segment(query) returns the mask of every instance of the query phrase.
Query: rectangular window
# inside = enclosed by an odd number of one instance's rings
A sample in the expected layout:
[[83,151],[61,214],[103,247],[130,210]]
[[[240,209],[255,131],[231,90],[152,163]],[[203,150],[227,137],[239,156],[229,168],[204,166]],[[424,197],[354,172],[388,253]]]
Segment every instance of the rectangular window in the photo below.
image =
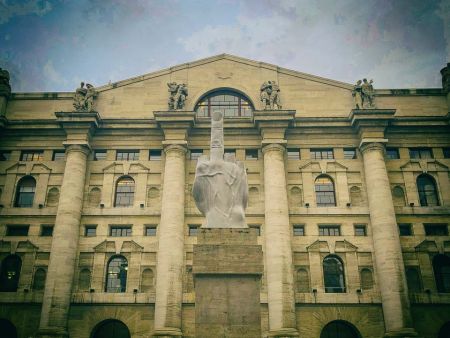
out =
[[106,160],[107,153],[106,150],[95,150],[94,153],[94,161],[97,161]]
[[333,149],[310,149],[310,155],[311,159],[334,159]]
[[197,236],[198,232],[198,230],[200,227],[200,225],[196,224],[190,224],[192,225],[188,225],[188,235],[191,236]]
[[115,237],[128,237],[132,235],[132,226],[130,225],[111,225],[110,228],[110,236]]
[[6,161],[10,160],[11,152],[12,151],[0,151],[0,161]]
[[65,159],[65,151],[63,150],[56,150],[54,151],[53,152],[52,161],[64,161]]
[[160,150],[150,150],[149,153],[149,160],[152,161],[160,161],[162,156],[162,151]]
[[443,148],[443,154],[444,158],[449,159],[450,157],[450,147],[445,147],[447,148]]
[[366,225],[362,224],[355,224],[354,226],[355,236],[367,236],[367,234]]
[[449,232],[448,233],[448,228],[447,224],[424,224],[425,232],[426,235],[429,236],[448,236]]
[[224,154],[226,154],[236,156],[236,150],[234,149],[224,149]]
[[53,225],[42,225],[41,227],[41,231],[40,235],[43,237],[51,237],[53,234]]
[[398,224],[399,231],[399,235],[402,236],[411,236],[413,235],[412,231],[412,227],[411,224]]
[[399,152],[398,148],[386,148],[386,158],[389,159],[400,159]]
[[156,236],[157,229],[157,225],[146,225],[145,228],[145,236]]
[[29,225],[7,225],[6,237],[7,236],[28,236],[29,229]]
[[287,152],[288,159],[293,160],[299,160],[300,158],[300,150],[297,148],[289,148],[288,147]]
[[319,225],[319,236],[339,236],[341,235],[340,230],[340,225]]
[[294,224],[293,227],[293,235],[296,236],[305,236],[305,229],[304,225],[298,224]]
[[258,158],[258,149],[246,149],[245,152],[245,159],[248,160],[257,160]]
[[257,233],[257,236],[261,236],[261,225],[257,224],[251,224],[250,223],[249,228],[256,229]]
[[116,155],[116,160],[125,161],[135,161],[139,160],[139,151],[137,150],[117,150]]
[[191,149],[190,152],[190,159],[193,160],[198,160],[203,154],[203,150],[201,149]]
[[41,150],[25,150],[27,151],[22,151],[21,154],[20,160],[23,161],[42,161],[44,152]]
[[429,159],[433,158],[433,156],[431,148],[409,148],[409,152],[411,160],[412,159]]
[[85,225],[85,229],[84,234],[85,237],[95,237],[96,235],[96,233],[97,225]]
[[355,159],[357,158],[356,149],[354,148],[344,148],[344,159]]

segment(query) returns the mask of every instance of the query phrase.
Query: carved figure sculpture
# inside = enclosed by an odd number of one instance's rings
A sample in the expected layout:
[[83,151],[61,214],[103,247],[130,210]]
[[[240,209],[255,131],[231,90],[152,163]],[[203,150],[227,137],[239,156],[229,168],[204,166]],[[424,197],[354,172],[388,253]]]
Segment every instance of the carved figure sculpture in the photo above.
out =
[[363,105],[362,90],[361,85],[362,81],[360,80],[358,80],[356,84],[355,83],[352,93],[353,98],[354,96],[355,105],[356,109],[363,109]]
[[245,221],[245,209],[247,205],[248,192],[247,177],[243,163],[236,161],[234,155],[226,154],[224,159],[223,122],[223,113],[219,111],[215,111],[212,115],[211,122],[211,134],[210,157],[209,161],[205,156],[200,157],[197,163],[196,172],[193,188],[193,197],[198,208],[206,218],[206,228],[246,228],[248,227]]
[[277,85],[275,81],[267,81],[262,84],[260,90],[260,97],[263,104],[263,108],[266,110],[269,109],[273,110],[274,109],[282,109],[281,101],[280,92],[279,86]]
[[75,92],[73,105],[76,111],[91,112],[93,111],[93,107],[94,97],[96,96],[96,92],[94,87],[90,84],[86,84],[86,89],[84,86],[84,82],[81,82],[80,87],[76,89],[76,92]]
[[361,86],[362,94],[363,107],[366,108],[375,108],[374,101],[374,89],[372,84],[374,80],[370,80],[370,82],[369,83],[365,77]]
[[9,82],[10,80],[10,76],[9,72],[5,69],[0,68],[0,95],[3,96],[9,97],[9,96],[11,93],[11,87]]
[[168,90],[170,94],[168,102],[169,110],[177,110],[182,109],[184,108],[186,99],[188,95],[188,90],[186,84],[178,84],[175,82],[170,82],[172,83],[167,83],[168,89]]

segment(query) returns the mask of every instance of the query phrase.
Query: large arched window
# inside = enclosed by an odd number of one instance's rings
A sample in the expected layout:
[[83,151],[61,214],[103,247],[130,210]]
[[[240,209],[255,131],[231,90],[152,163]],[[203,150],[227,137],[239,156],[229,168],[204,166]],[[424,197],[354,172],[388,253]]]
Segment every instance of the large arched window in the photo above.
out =
[[438,194],[435,181],[430,175],[423,174],[417,177],[417,185],[419,196],[421,206],[439,206],[439,201]]
[[130,338],[130,333],[128,327],[122,322],[118,320],[113,319],[109,319],[101,322],[94,328],[91,334],[91,338]]
[[237,92],[230,90],[217,90],[202,97],[196,106],[195,110],[199,117],[210,117],[213,111],[221,111],[224,117],[248,117],[252,116],[253,107],[249,99]]
[[344,269],[344,265],[340,258],[334,255],[330,255],[325,257],[323,261],[324,284],[326,293],[342,293],[346,292],[345,281]]
[[16,255],[10,255],[3,259],[1,264],[0,279],[0,292],[16,292],[18,287],[19,279],[21,270],[22,262],[21,258]]
[[357,329],[351,324],[345,321],[337,320],[338,321],[333,321],[327,324],[323,329],[321,333],[320,338],[360,338],[361,336]]
[[107,292],[118,293],[125,292],[126,290],[128,263],[126,258],[122,256],[113,256],[109,261],[107,266],[107,270],[105,290]]
[[450,257],[443,254],[437,254],[433,259],[433,267],[436,285],[438,292],[443,293],[450,293]]
[[324,175],[320,175],[322,176],[317,177],[315,181],[315,186],[316,200],[317,206],[322,207],[332,206],[336,206],[335,191],[334,184],[330,177]]
[[34,178],[30,176],[24,176],[17,184],[15,200],[14,207],[32,207],[33,205],[34,198],[36,186],[36,182]]
[[135,183],[131,177],[127,176],[123,176],[117,180],[115,198],[115,207],[124,207],[133,206],[134,199]]

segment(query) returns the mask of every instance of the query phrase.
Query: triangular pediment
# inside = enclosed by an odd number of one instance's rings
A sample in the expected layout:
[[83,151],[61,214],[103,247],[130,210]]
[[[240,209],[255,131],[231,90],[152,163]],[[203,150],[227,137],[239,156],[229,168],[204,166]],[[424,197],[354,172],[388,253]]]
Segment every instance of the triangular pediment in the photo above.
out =
[[30,252],[37,251],[39,248],[29,240],[25,240],[27,241],[20,241],[17,246],[17,252]]
[[442,163],[436,160],[430,160],[425,159],[421,160],[411,160],[407,162],[400,167],[403,171],[423,172],[434,171],[434,172],[441,171],[448,171],[449,167]]
[[103,168],[103,172],[105,173],[114,174],[122,174],[126,175],[130,174],[149,173],[150,169],[144,165],[140,163],[135,163],[126,161],[124,162],[114,162],[110,164]]
[[110,241],[104,240],[93,248],[95,252],[100,252],[105,253],[107,252],[114,253],[116,252],[115,243],[114,241]]
[[416,246],[415,245],[415,250],[421,252],[436,252],[440,251],[438,249],[437,243],[434,241],[429,240],[425,240],[421,242],[421,243]]
[[9,173],[25,174],[28,175],[32,173],[35,174],[47,174],[51,173],[51,169],[49,167],[42,163],[37,163],[33,162],[29,161],[31,162],[17,162],[13,165],[7,168],[6,167],[6,172]]
[[343,241],[336,241],[335,246],[335,252],[344,252],[357,251],[358,247],[346,240],[341,240]]
[[132,240],[130,241],[124,241],[122,244],[120,252],[124,253],[125,252],[142,252],[144,248],[134,241]]
[[330,249],[327,241],[319,240],[317,240],[308,246],[306,248],[308,252],[330,252]]

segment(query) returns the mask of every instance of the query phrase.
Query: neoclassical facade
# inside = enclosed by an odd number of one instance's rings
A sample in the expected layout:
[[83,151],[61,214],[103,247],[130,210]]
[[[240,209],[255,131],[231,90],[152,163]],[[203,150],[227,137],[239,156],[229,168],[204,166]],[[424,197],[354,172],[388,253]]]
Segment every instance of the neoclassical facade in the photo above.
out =
[[197,159],[209,153],[211,111],[220,110],[224,113],[225,151],[245,163],[249,186],[246,219],[249,226],[258,229],[258,242],[263,248],[264,270],[260,292],[261,328],[264,337],[339,338],[423,337],[438,338],[450,337],[450,65],[442,69],[443,89],[379,89],[371,92],[371,107],[355,106],[355,86],[229,55],[220,55],[100,87],[79,87],[75,93],[11,93],[7,73],[1,72],[0,97],[0,331],[8,337],[77,337],[82,338],[195,337],[195,288],[193,274],[193,247],[197,242],[196,233],[205,220],[196,207],[191,193]]

